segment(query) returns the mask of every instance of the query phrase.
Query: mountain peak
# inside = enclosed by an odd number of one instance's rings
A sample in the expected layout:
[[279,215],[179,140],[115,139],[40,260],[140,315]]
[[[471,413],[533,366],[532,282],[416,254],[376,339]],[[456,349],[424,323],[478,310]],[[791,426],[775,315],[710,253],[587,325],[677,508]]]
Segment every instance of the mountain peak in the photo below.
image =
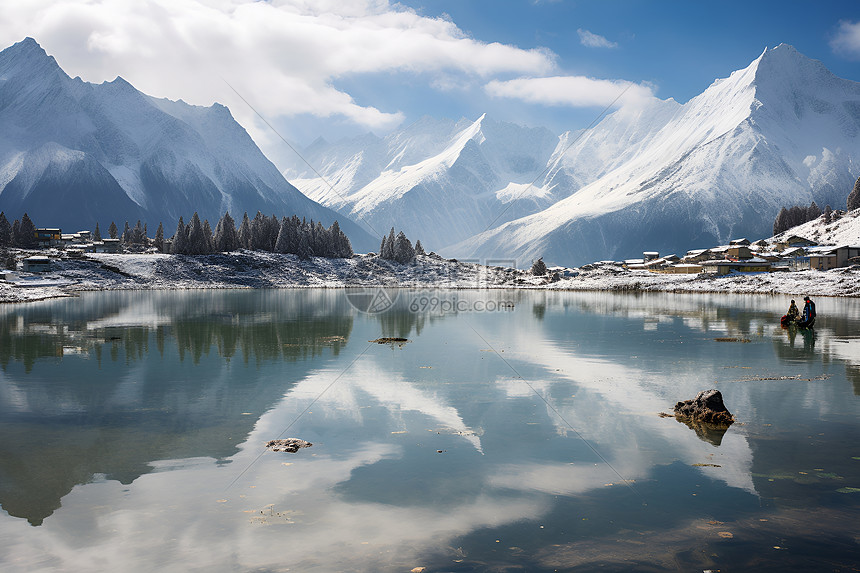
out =
[[774,82],[778,83],[783,87],[791,87],[796,89],[821,88],[823,84],[829,84],[838,78],[819,61],[812,59],[802,54],[792,46],[784,43],[770,49],[766,49],[754,63],[755,67],[755,84],[760,87],[766,87]]
[[41,73],[62,71],[55,59],[46,52],[33,37],[27,37],[0,52],[0,75],[8,77],[20,73],[24,73],[30,76]]

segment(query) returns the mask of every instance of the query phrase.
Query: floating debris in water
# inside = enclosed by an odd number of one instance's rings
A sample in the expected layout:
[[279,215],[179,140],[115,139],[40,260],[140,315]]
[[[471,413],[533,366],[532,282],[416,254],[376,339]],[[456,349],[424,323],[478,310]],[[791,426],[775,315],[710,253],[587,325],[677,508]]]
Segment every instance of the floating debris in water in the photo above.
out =
[[395,344],[396,346],[401,347],[406,343],[410,342],[408,339],[399,337],[381,337],[374,340],[368,341],[371,343],[375,343],[383,345],[389,345],[393,348]]
[[311,447],[314,444],[297,438],[288,438],[286,439],[277,439],[266,442],[265,447],[270,450],[276,452],[285,451],[283,452],[296,453],[301,448]]
[[722,466],[721,465],[710,463],[695,463],[691,465],[694,467],[712,467],[719,468]]
[[739,380],[742,381],[787,381],[791,380],[802,381],[809,381],[807,382],[826,380],[831,376],[828,374],[822,374],[811,378],[804,378],[800,375],[790,376],[757,377],[746,377]]
[[719,337],[712,340],[722,342],[729,342],[750,343],[752,339],[734,337]]

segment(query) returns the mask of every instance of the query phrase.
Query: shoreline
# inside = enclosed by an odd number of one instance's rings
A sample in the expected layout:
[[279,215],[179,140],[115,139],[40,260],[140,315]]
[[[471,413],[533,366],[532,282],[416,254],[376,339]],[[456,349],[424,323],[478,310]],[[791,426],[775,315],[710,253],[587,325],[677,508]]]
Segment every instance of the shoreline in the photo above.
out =
[[34,275],[19,272],[20,279],[13,283],[0,281],[0,303],[20,303],[75,296],[83,292],[125,290],[258,289],[354,288],[372,287],[457,290],[506,289],[635,293],[660,292],[691,294],[747,294],[793,296],[860,297],[860,267],[848,267],[822,271],[812,270],[792,272],[736,274],[721,276],[659,274],[640,270],[626,270],[615,264],[604,263],[563,270],[570,275],[553,282],[549,277],[535,277],[527,270],[485,266],[475,263],[444,259],[434,255],[420,256],[415,263],[403,265],[366,255],[357,255],[349,259],[314,258],[302,261],[295,256],[256,251],[237,252],[198,256],[151,254],[92,254],[80,259],[55,259],[50,272]]

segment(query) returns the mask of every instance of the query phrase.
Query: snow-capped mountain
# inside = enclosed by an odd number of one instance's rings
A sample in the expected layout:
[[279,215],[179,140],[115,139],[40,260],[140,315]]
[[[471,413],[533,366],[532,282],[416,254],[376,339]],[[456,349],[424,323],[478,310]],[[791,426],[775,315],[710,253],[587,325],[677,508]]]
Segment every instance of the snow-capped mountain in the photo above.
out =
[[284,173],[300,190],[313,199],[346,215],[366,223],[381,233],[393,226],[405,230],[409,237],[421,240],[426,247],[436,249],[467,238],[500,223],[546,208],[559,198],[538,188],[526,189],[545,169],[560,139],[544,128],[527,128],[495,121],[483,116],[476,121],[437,120],[426,117],[406,128],[383,138],[368,135],[332,144],[319,140],[301,152],[316,172],[298,159]]
[[767,237],[780,207],[811,202],[841,208],[860,171],[860,83],[841,79],[790,46],[782,45],[765,51],[746,68],[717,81],[688,103],[654,100],[637,109],[621,108],[586,132],[566,133],[554,139],[547,132],[491,122],[488,118],[454,124],[423,122],[429,129],[411,128],[433,142],[422,155],[422,146],[407,129],[383,139],[336,146],[318,143],[311,157],[330,155],[320,170],[335,190],[317,180],[295,179],[296,185],[321,203],[386,228],[394,224],[446,256],[491,259],[517,258],[521,266],[542,255],[551,263],[574,265],[602,259],[635,257],[645,249],[667,253],[723,243],[736,236]]
[[98,221],[104,231],[112,220],[121,227],[124,221],[146,221],[151,232],[161,221],[169,234],[181,215],[188,219],[195,210],[213,226],[226,209],[237,219],[245,212],[308,217],[328,225],[336,218],[359,250],[373,248],[377,240],[352,222],[307,198],[286,181],[222,104],[205,107],[146,96],[121,78],[97,85],[70,78],[33,39],[28,38],[0,52],[0,207],[10,219],[27,212],[37,224],[73,229],[93,228]]

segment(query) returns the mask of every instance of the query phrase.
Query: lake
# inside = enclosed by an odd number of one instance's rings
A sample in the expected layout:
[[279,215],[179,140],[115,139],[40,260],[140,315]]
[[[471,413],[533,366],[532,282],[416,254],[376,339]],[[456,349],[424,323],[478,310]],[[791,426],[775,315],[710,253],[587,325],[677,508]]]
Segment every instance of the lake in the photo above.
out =
[[[0,567],[12,571],[362,571],[857,570],[860,553],[860,299],[819,299],[815,332],[783,330],[778,323],[790,300],[781,296],[579,293],[523,291],[354,291],[309,289],[94,292],[75,298],[0,307]],[[737,422],[723,432],[696,430],[660,413],[710,387],[719,389]],[[277,438],[300,438],[313,444],[294,453],[269,451],[264,444]],[[381,337],[404,338],[409,342],[371,343]]]

